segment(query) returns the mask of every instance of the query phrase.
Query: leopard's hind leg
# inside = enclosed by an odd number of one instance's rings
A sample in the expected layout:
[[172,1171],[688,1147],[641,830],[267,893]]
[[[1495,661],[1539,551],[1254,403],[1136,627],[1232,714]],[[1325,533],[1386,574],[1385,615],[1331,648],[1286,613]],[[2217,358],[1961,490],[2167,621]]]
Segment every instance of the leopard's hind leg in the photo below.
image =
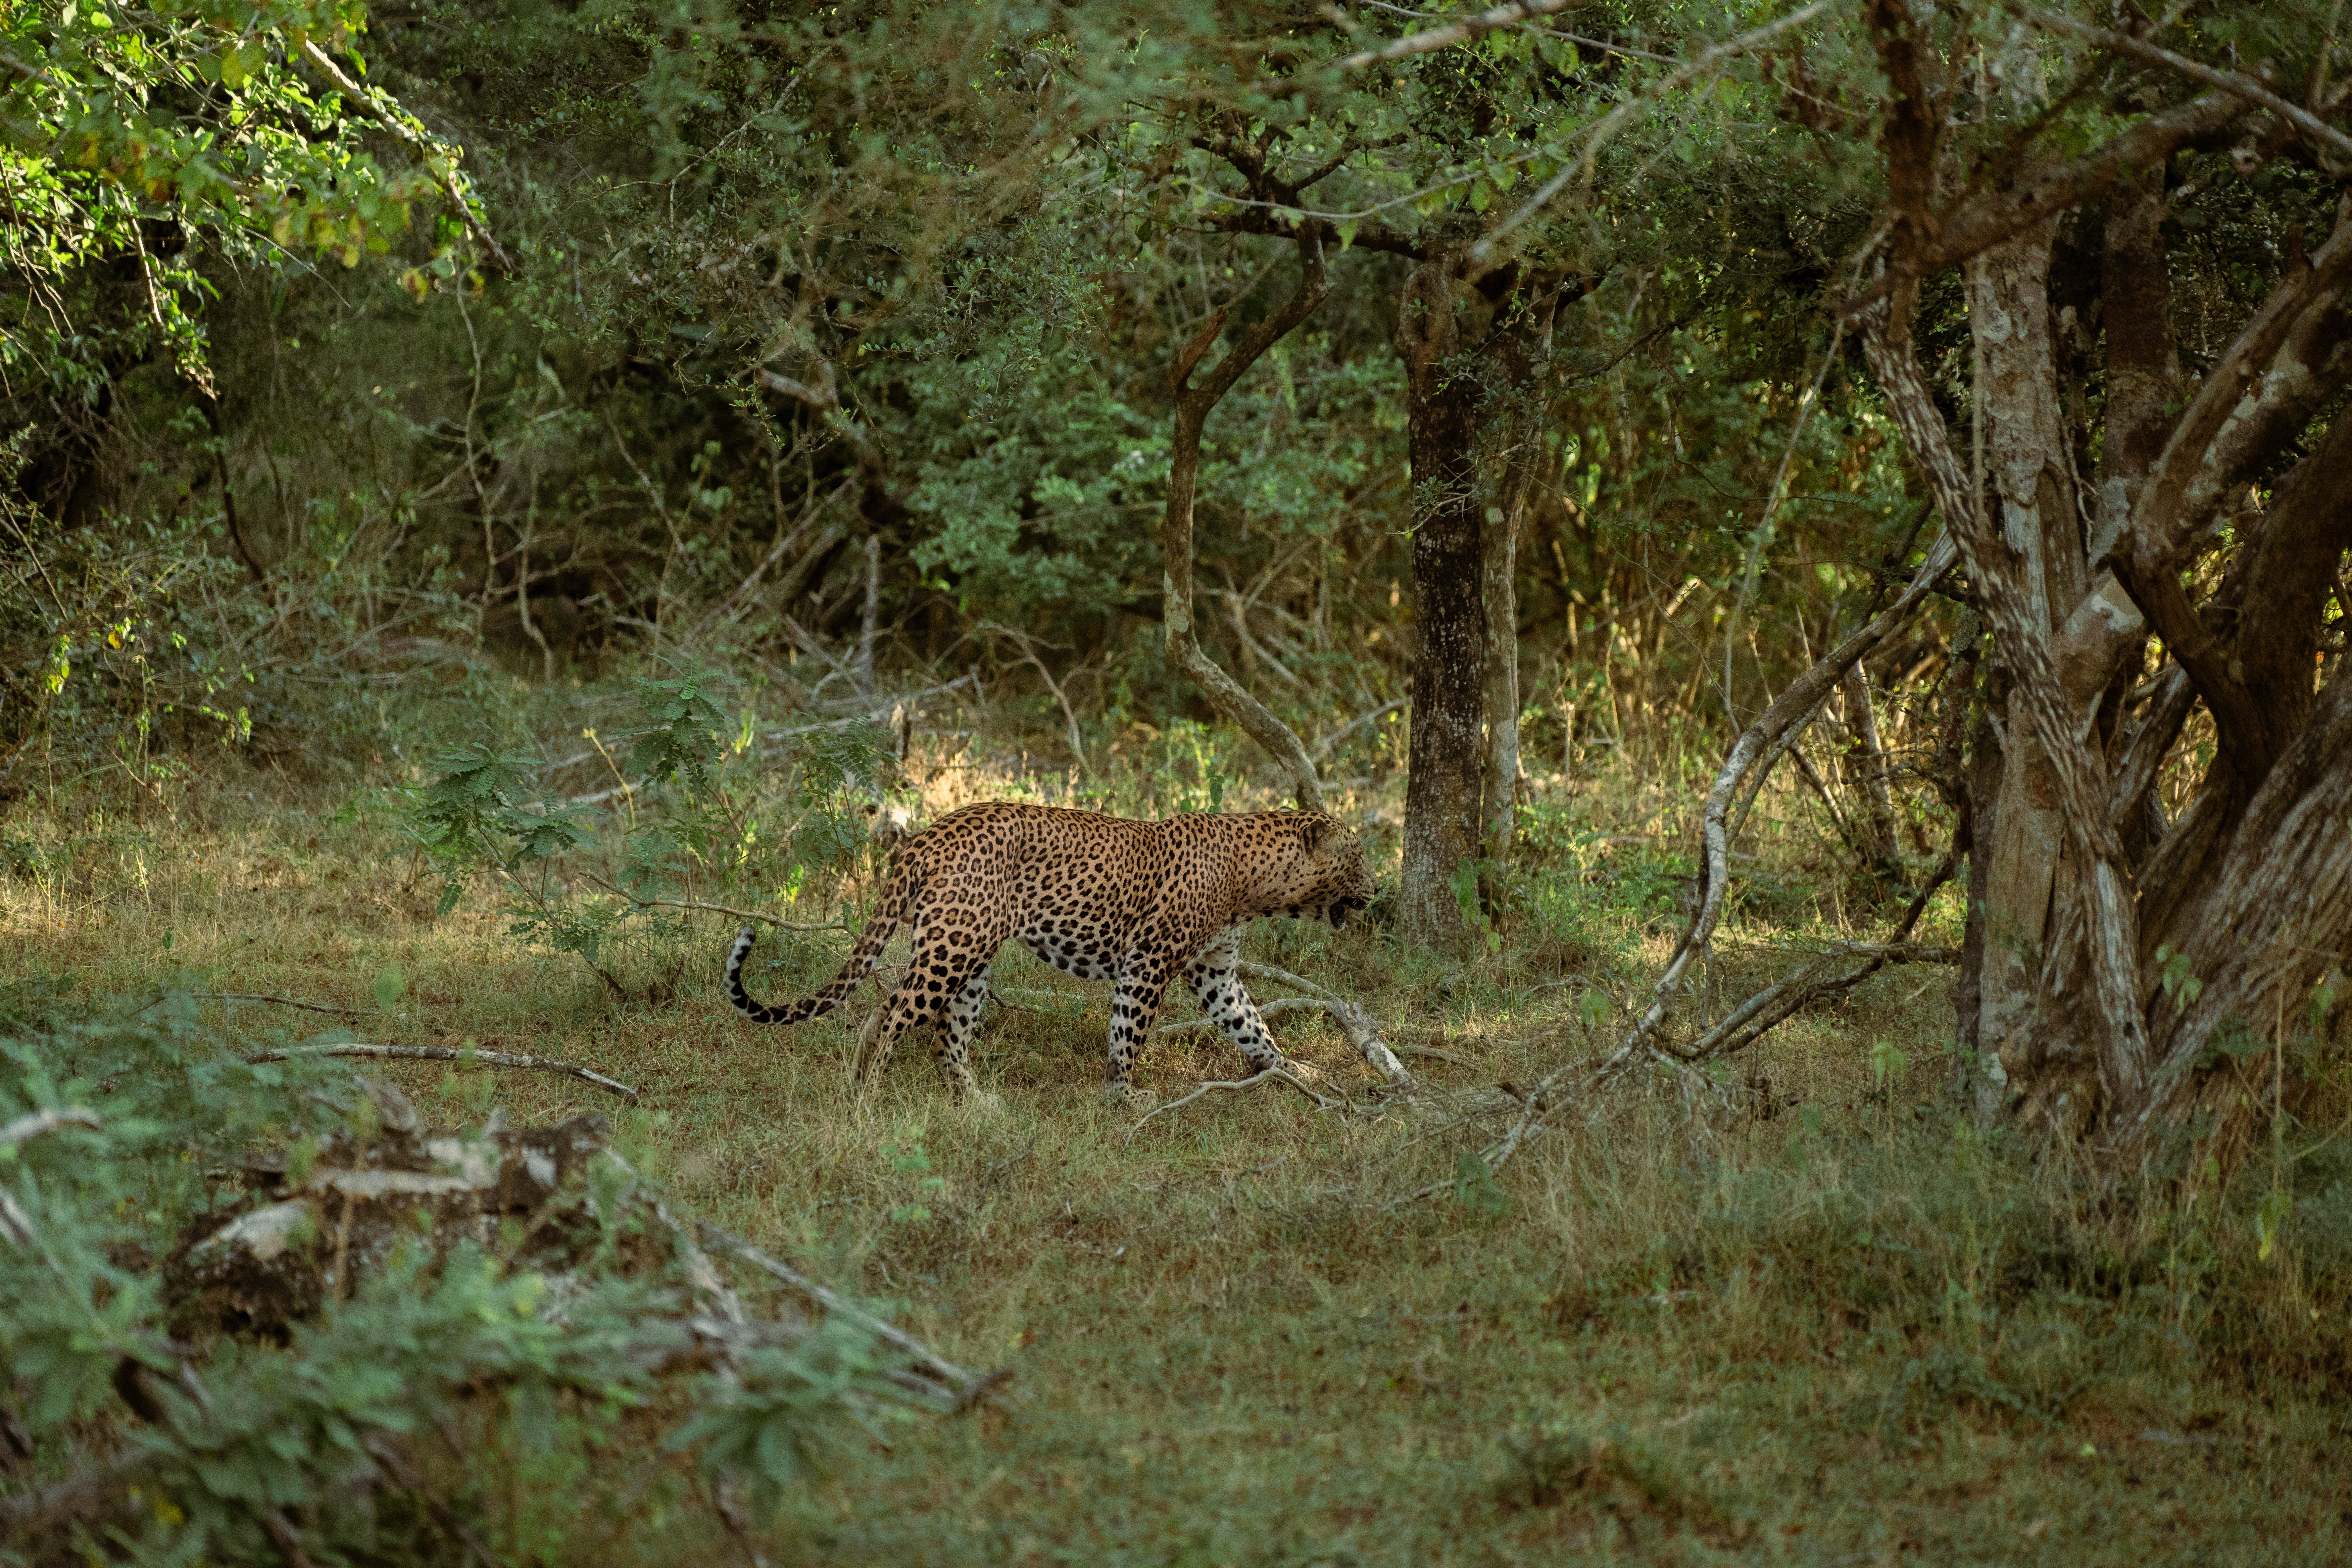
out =
[[[939,1053],[954,1095],[961,1100],[980,1092],[970,1065],[969,1037],[987,993],[986,974],[995,944],[972,941],[977,922],[952,911],[930,910],[919,919],[907,972],[862,1040],[855,1071],[855,1089],[863,1098],[905,1033],[951,1014]],[[969,1021],[960,1023],[951,1010],[968,1006]],[[964,1037],[964,1049],[955,1048],[959,1034]]]
[[990,991],[991,964],[985,963],[949,1003],[945,1026],[940,1031],[935,1047],[935,1059],[959,1099],[974,1099],[987,1103],[994,1099],[979,1087],[973,1067],[979,1026]]

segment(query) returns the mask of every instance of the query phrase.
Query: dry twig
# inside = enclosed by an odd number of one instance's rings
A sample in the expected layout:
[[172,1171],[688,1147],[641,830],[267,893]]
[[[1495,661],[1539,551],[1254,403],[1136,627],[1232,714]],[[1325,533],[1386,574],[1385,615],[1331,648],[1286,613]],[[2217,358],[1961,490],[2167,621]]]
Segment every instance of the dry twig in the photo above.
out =
[[1196,1100],[1213,1091],[1249,1089],[1273,1080],[1287,1083],[1309,1098],[1319,1110],[1347,1110],[1349,1102],[1321,1094],[1288,1071],[1277,1067],[1263,1069],[1247,1079],[1237,1080],[1212,1080],[1199,1084],[1188,1094],[1150,1110],[1130,1128],[1126,1141],[1130,1141],[1149,1121]]
[[192,992],[184,994],[194,1000],[245,1001],[284,1005],[310,1011],[353,1016],[362,1016],[379,1010],[320,1004],[274,994],[230,993],[204,993]]
[[953,1407],[967,1408],[1013,1375],[1009,1366],[979,1374],[947,1360],[928,1345],[887,1321],[866,1311],[740,1237],[709,1222],[697,1220],[695,1228],[708,1244],[761,1270],[824,1309],[856,1322],[882,1341],[928,1368],[938,1378]]
[[436,1060],[557,1072],[626,1098],[636,1099],[639,1091],[613,1079],[577,1065],[516,1053],[436,1047],[354,1043],[277,1047],[247,1055],[244,1061],[252,1065],[299,1058],[321,1058]]
[[769,915],[701,901],[644,898],[628,892],[594,873],[583,870],[582,874],[592,881],[640,908],[667,907],[696,911],[719,912],[740,920],[763,922],[782,930],[801,931],[847,930],[845,923],[838,920],[826,922],[792,922]]
[[1415,1087],[1413,1079],[1381,1037],[1376,1024],[1363,1008],[1302,977],[1269,964],[1243,960],[1236,965],[1239,972],[1255,978],[1276,982],[1303,993],[1328,1011],[1365,1062],[1381,1073],[1391,1088],[1410,1090]]

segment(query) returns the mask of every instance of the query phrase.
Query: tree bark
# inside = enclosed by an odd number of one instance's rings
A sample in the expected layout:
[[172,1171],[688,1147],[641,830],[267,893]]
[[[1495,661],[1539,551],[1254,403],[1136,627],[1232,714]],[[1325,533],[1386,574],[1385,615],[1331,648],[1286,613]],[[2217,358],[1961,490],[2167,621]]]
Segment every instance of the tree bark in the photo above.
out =
[[1859,663],[1843,676],[1841,689],[1851,742],[1844,757],[1845,784],[1861,805],[1858,836],[1874,875],[1895,882],[1903,877],[1888,772],[1867,674]]
[[1461,363],[1456,288],[1461,258],[1449,252],[1418,264],[1407,274],[1394,338],[1406,368],[1416,638],[1401,904],[1407,938],[1442,952],[1460,952],[1470,931],[1454,882],[1459,868],[1475,857],[1480,844],[1486,628],[1475,445],[1483,388]]
[[[1969,315],[1981,369],[1977,388],[1991,496],[2024,610],[2047,632],[2079,599],[2086,565],[2062,456],[2065,436],[2055,404],[2056,373],[2048,321],[2047,282],[2053,218],[1989,252],[1969,270]],[[2037,980],[2068,844],[2057,781],[2048,754],[2033,734],[2026,690],[2012,683],[2006,706],[2004,763],[1987,847],[1988,872],[1983,893],[1988,938],[1980,997],[1980,1032],[1998,1045],[2036,1011]],[[2079,711],[2084,695],[2068,689],[2063,695],[2069,713]]]
[[1510,447],[1503,456],[1505,479],[1498,505],[1489,510],[1481,551],[1486,651],[1485,694],[1487,742],[1483,781],[1484,858],[1500,866],[1508,862],[1521,776],[1519,658],[1516,584],[1517,555],[1538,455],[1539,426],[1531,410],[1520,409],[1511,420]]
[[[2007,747],[2032,744],[2046,761],[2080,900],[2070,930],[2079,945],[2046,942],[2041,995],[2067,1000],[2065,1023],[2084,1025],[2098,1040],[2101,1086],[2110,1104],[2136,1103],[2147,1082],[2148,1038],[2137,998],[2137,920],[2111,816],[2105,760],[2086,745],[2054,660],[2047,600],[2029,595],[2036,580],[2021,553],[2057,527],[2047,491],[2048,474],[2021,442],[2008,449],[2016,460],[1995,476],[2003,511],[1998,527],[1979,504],[1919,370],[1907,329],[1880,302],[1864,313],[1864,345],[1874,373],[1886,395],[1888,410],[1958,538],[1974,591],[2013,683]],[[2033,912],[2032,886],[2001,882],[2001,858],[1996,849],[1988,913],[1989,947],[2000,943],[2004,916],[2014,922]],[[2046,308],[1983,327],[2040,334],[2046,355]],[[1989,1037],[1995,1024],[1994,966],[1988,954],[1982,1030]],[[2015,1033],[2026,1020],[2049,1027],[2059,1022],[2044,1012],[2021,1016],[2013,1007],[1999,1018]],[[1971,304],[2001,305],[2002,292],[1978,290]],[[2032,405],[2020,388],[2020,425],[2030,423]],[[2043,560],[2038,584],[2046,596],[2051,563]],[[2017,808],[2005,788],[2000,810],[2005,816]],[[2088,1016],[2074,1016],[2076,1004],[2089,1007]],[[2047,930],[2047,897],[2040,912]]]

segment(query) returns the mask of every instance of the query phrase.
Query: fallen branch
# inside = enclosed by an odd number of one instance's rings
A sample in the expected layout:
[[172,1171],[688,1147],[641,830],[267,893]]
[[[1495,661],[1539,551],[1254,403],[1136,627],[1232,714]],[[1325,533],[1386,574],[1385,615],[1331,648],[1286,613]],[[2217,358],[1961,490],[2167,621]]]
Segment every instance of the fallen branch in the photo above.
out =
[[782,930],[804,931],[847,930],[845,923],[838,920],[826,922],[791,922],[772,916],[701,901],[644,898],[628,892],[594,873],[583,870],[582,874],[592,881],[640,908],[667,907],[696,911],[719,912],[739,920],[761,921]]
[[1318,984],[1275,966],[1244,960],[1235,966],[1243,973],[1290,986],[1319,1004],[1333,1018],[1366,1063],[1381,1073],[1392,1088],[1410,1089],[1415,1087],[1412,1078],[1383,1039],[1370,1016],[1357,1005],[1339,997]]
[[192,992],[184,994],[194,1000],[247,1001],[283,1005],[316,1012],[353,1016],[362,1016],[380,1010],[319,1004],[274,994],[230,993],[202,993]]
[[1009,1366],[979,1374],[945,1359],[925,1343],[888,1321],[865,1310],[738,1237],[707,1221],[696,1220],[696,1228],[706,1243],[764,1272],[830,1311],[857,1323],[878,1339],[929,1368],[946,1384],[956,1408],[967,1408],[1013,1375]]
[[1346,1110],[1348,1102],[1323,1095],[1289,1072],[1279,1067],[1265,1068],[1246,1079],[1238,1080],[1213,1080],[1200,1083],[1193,1090],[1179,1099],[1150,1110],[1131,1127],[1124,1142],[1130,1142],[1142,1126],[1154,1118],[1184,1106],[1213,1091],[1243,1090],[1261,1086],[1270,1079],[1286,1083],[1308,1097],[1319,1110]]
[[243,1058],[248,1065],[310,1058],[348,1058],[448,1061],[561,1073],[625,1098],[636,1099],[639,1091],[611,1078],[576,1065],[522,1054],[467,1048],[360,1043],[347,1043],[273,1048],[248,1055]]
[[102,1122],[98,1113],[85,1107],[73,1106],[41,1110],[19,1118],[0,1128],[0,1148],[8,1148],[66,1126],[76,1126],[94,1131],[101,1130]]

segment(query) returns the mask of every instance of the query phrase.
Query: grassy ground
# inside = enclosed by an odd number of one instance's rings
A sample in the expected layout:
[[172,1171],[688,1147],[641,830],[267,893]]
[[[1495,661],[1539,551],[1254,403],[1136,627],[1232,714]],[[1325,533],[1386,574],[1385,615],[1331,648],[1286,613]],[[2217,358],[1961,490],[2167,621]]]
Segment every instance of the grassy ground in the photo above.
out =
[[[2308,1563],[2347,1555],[2346,1304],[2340,1272],[2293,1247],[2259,1265],[2241,1212],[2218,1194],[2128,1208],[1969,1125],[1944,1098],[1948,970],[1893,970],[1839,1008],[1795,1021],[1736,1070],[1770,1080],[1738,1118],[1694,1121],[1669,1085],[1637,1091],[1505,1170],[1495,1194],[1388,1207],[1393,1197],[1454,1172],[1483,1090],[1591,1046],[1576,1002],[1592,987],[1622,1003],[1663,960],[1669,866],[1638,846],[1555,854],[1531,878],[1501,951],[1465,966],[1433,963],[1381,930],[1258,929],[1248,948],[1367,1003],[1401,1043],[1436,1043],[1470,1062],[1409,1058],[1435,1094],[1380,1116],[1328,1117],[1276,1092],[1206,1098],[1141,1128],[1097,1102],[1108,996],[1007,952],[983,1047],[1001,1115],[951,1108],[919,1040],[906,1047],[868,1104],[845,1093],[855,1011],[793,1031],[756,1031],[730,1013],[715,983],[730,921],[698,915],[671,999],[620,1003],[574,959],[520,944],[480,897],[442,919],[397,841],[318,793],[253,783],[172,824],[78,820],[66,876],[0,882],[0,984],[59,978],[93,1003],[181,984],[369,1007],[384,970],[406,979],[393,1010],[356,1020],[357,1038],[528,1050],[583,1061],[641,1089],[632,1106],[563,1079],[395,1066],[389,1074],[453,1122],[498,1100],[520,1122],[602,1110],[625,1150],[688,1207],[875,1297],[963,1363],[1015,1369],[1002,1397],[965,1417],[926,1417],[841,1445],[825,1477],[787,1500],[774,1528],[779,1559],[844,1563],[1469,1563],[1593,1562]],[[569,1481],[492,1529],[514,1561],[663,1562],[715,1545],[706,1517],[656,1508],[627,1479],[650,1463],[620,1432],[572,1456]],[[1872,918],[1790,864],[1757,884],[1797,889],[1742,926],[1724,988],[1769,972],[1775,943]],[[803,992],[830,972],[846,937],[819,932],[766,948],[768,994]],[[1145,1080],[1164,1096],[1239,1064],[1197,1035],[1157,1052]],[[1553,816],[1611,831],[1672,825],[1634,790],[1612,789]],[[205,1003],[233,1035],[302,1037],[325,1019],[262,1005]],[[1291,1016],[1276,1024],[1288,1049],[1368,1088],[1337,1033]]]

